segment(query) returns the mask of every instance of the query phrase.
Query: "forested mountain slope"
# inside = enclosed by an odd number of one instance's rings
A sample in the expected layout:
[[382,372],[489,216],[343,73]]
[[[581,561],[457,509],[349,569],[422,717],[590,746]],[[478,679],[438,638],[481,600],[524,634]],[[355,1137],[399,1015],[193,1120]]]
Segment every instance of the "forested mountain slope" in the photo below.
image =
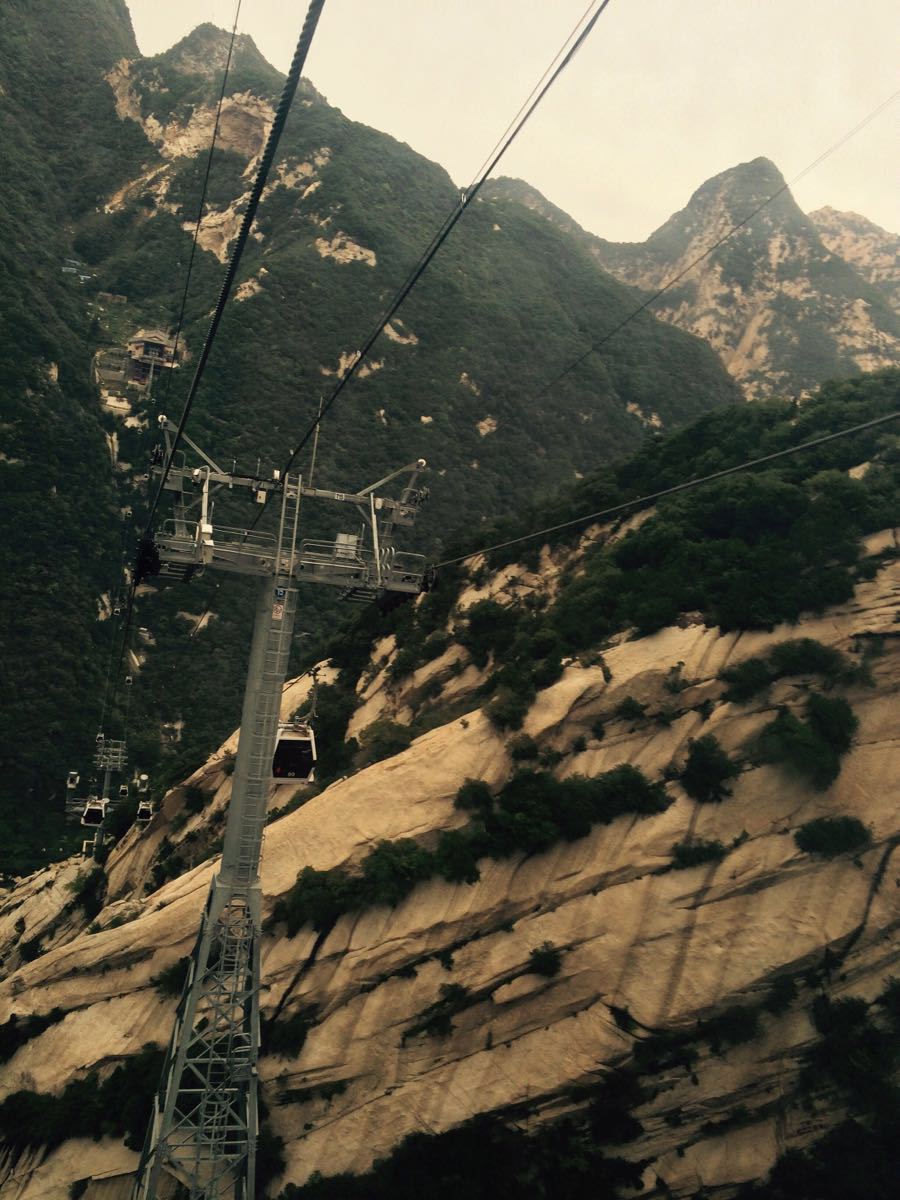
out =
[[[157,382],[151,401],[132,396],[127,417],[101,410],[87,381],[91,357],[142,327],[172,328],[177,313],[227,43],[223,32],[203,25],[166,55],[140,59],[122,0],[55,3],[14,3],[2,29],[1,108],[9,151],[0,214],[5,275],[4,473],[12,482],[2,552],[6,556],[3,655],[11,680],[0,701],[7,738],[2,796],[10,868],[34,863],[60,843],[59,825],[35,836],[49,804],[59,815],[65,767],[83,766],[101,716],[111,622],[104,622],[122,585],[121,552],[130,560],[133,534],[115,510],[144,511],[154,421],[163,409],[178,415],[282,80],[245,37],[237,43],[187,312],[182,369]],[[647,428],[670,428],[738,396],[706,345],[647,316],[545,395],[541,386],[630,308],[632,293],[600,270],[579,244],[514,203],[475,203],[322,432],[317,479],[338,488],[359,486],[420,455],[431,461],[431,498],[417,535],[420,547],[437,547],[456,529],[496,517],[640,443]],[[457,197],[447,173],[391,138],[345,118],[303,83],[189,430],[212,453],[252,469],[280,464],[380,311]],[[246,588],[203,578],[186,591],[150,591],[139,597],[129,738],[134,764],[155,772],[199,762],[237,719],[249,614]],[[320,597],[300,621],[311,646],[339,619]],[[122,707],[106,715],[109,734],[124,728]]]
[[[688,492],[612,524],[593,524],[468,564],[414,606],[381,616],[373,609],[333,642],[320,699],[320,782],[274,795],[263,855],[263,1131],[260,1192],[289,1200],[466,1195],[531,1200],[629,1196],[771,1200],[891,1200],[896,1184],[900,998],[896,704],[898,699],[898,427],[889,424]],[[6,1150],[0,1195],[25,1200],[97,1199],[129,1184],[229,801],[233,739],[169,796],[148,830],[127,832],[103,866],[72,861],[39,871],[0,904],[0,933],[7,977],[0,985],[0,1138]],[[645,490],[897,411],[900,373],[825,386],[806,406],[775,402],[712,415],[593,476],[536,517],[545,524]],[[303,703],[307,680],[286,689],[284,711]]]
[[0,836],[4,845],[2,870],[44,860],[58,849],[61,823],[47,811],[67,762],[91,742],[100,710],[92,701],[102,691],[106,649],[105,630],[97,625],[97,597],[119,579],[122,529],[96,391],[90,383],[90,322],[78,276],[62,273],[74,224],[100,201],[111,181],[133,169],[146,143],[140,129],[122,127],[101,74],[117,56],[137,52],[126,11],[116,0],[56,3],[10,0],[0,22],[0,137],[3,147],[0,194],[0,482],[3,520],[0,535],[0,650],[3,684],[0,694]]

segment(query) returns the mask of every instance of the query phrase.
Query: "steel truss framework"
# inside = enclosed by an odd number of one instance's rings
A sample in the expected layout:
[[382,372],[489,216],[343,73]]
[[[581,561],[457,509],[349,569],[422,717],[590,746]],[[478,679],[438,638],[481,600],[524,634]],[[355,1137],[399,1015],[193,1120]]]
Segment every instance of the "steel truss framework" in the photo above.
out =
[[[156,538],[164,573],[180,574],[206,566],[261,577],[246,683],[239,740],[220,870],[213,880],[180,1004],[136,1181],[135,1200],[152,1200],[176,1191],[192,1200],[254,1200],[255,1155],[258,1130],[257,1088],[261,915],[259,868],[274,750],[300,581],[324,583],[369,597],[386,591],[420,593],[428,578],[423,557],[393,552],[393,525],[412,525],[421,494],[413,485],[424,464],[421,460],[358,493],[340,493],[304,487],[300,478],[268,481],[223,471],[187,437],[203,466],[190,468],[183,461],[171,467],[165,487],[176,493],[175,515]],[[311,552],[297,539],[301,498],[352,503],[362,514],[371,538],[371,549],[363,553],[358,542],[339,539]],[[220,488],[249,487],[261,501],[278,495],[281,501],[277,534],[254,537],[243,531],[213,526],[212,495]],[[398,501],[377,496],[375,491],[403,475],[409,477]],[[171,458],[171,422],[159,418]]]

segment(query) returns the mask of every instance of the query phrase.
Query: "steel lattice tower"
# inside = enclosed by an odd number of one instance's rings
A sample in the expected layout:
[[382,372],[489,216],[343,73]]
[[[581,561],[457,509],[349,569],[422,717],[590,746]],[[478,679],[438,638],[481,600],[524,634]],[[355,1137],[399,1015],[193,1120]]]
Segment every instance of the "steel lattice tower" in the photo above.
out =
[[[259,867],[281,703],[296,611],[298,580],[340,586],[348,598],[368,600],[388,590],[418,595],[429,577],[422,557],[393,550],[393,525],[411,525],[423,493],[412,486],[424,462],[414,463],[356,494],[303,487],[300,478],[268,481],[224,472],[185,435],[184,439],[204,462],[202,468],[170,468],[165,487],[177,493],[174,520],[165,523],[156,537],[163,573],[180,578],[201,566],[260,576],[232,791],[220,869],[213,879],[177,1014],[135,1186],[135,1200],[152,1200],[179,1190],[191,1200],[253,1200],[258,1117],[257,1098],[261,916]],[[252,489],[259,501],[280,493],[281,504],[277,535],[213,527],[211,497],[219,487]],[[301,498],[328,499],[356,506],[372,538],[345,535],[332,542],[297,542]],[[399,500],[377,497],[374,490],[406,473],[410,474]],[[163,417],[159,420],[171,455],[172,424]]]

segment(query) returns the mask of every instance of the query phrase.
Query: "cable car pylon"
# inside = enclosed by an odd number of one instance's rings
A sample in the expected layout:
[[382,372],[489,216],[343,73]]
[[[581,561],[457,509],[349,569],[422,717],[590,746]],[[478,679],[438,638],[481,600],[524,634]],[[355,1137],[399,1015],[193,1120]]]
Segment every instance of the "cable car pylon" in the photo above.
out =
[[[260,860],[279,719],[300,581],[338,586],[350,598],[372,598],[391,591],[416,595],[430,586],[424,556],[398,553],[393,546],[394,525],[412,525],[425,491],[414,486],[425,461],[421,459],[356,493],[344,493],[303,486],[300,476],[268,479],[224,471],[189,438],[182,437],[202,461],[200,467],[172,461],[174,424],[159,417],[167,452],[166,490],[176,493],[175,516],[160,527],[150,559],[158,552],[161,574],[183,578],[204,567],[258,576],[260,580],[244,696],[239,739],[220,868],[211,884],[174,1027],[135,1184],[134,1200],[154,1200],[173,1191],[173,1176],[186,1200],[254,1200],[255,1155],[258,1131],[257,1068],[260,1045],[259,1005],[261,918]],[[277,496],[281,501],[276,535],[213,525],[214,494],[221,488],[248,488],[260,503]],[[361,533],[340,535],[332,542],[298,542],[300,503],[308,498],[354,505],[362,518]],[[406,476],[399,500],[375,494],[384,486]]]

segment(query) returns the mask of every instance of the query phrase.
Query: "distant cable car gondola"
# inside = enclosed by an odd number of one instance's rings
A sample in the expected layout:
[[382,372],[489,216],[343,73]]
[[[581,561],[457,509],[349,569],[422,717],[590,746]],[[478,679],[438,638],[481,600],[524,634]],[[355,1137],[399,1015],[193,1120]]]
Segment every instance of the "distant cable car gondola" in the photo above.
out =
[[315,736],[311,725],[304,720],[279,724],[272,766],[272,781],[277,784],[313,780],[317,757]]
[[137,776],[137,790],[139,794],[146,794],[149,790],[149,778],[147,774],[142,773]]
[[119,785],[118,795],[119,801],[127,801],[129,797],[129,788],[126,782]]
[[135,819],[138,826],[143,827],[150,823],[153,815],[153,807],[151,801],[147,800],[141,800],[138,805],[137,813]]
[[80,781],[80,777],[78,772],[73,770],[68,772],[67,781],[67,789],[71,791],[77,787]]
[[109,802],[107,798],[101,799],[95,795],[91,795],[87,800],[81,818],[81,825],[88,827],[98,827],[104,823]]

